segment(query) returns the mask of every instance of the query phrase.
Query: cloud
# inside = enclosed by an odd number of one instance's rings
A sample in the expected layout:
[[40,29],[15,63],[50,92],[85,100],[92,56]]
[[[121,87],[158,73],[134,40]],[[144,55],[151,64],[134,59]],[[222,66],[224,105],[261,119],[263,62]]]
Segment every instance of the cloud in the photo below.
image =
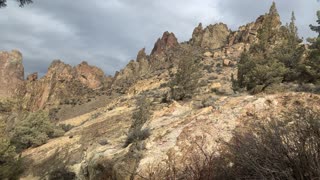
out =
[[[128,61],[135,58],[139,49],[146,47],[149,53],[152,49],[155,41],[166,31],[174,32],[180,41],[187,41],[191,37],[193,29],[200,21],[205,25],[221,22],[226,22],[233,30],[244,24],[255,20],[258,16],[267,12],[272,0],[261,1],[253,0],[174,0],[151,1],[147,0],[93,0],[89,1],[85,0],[72,1],[58,0],[40,0],[22,9],[12,2],[8,7],[0,10],[0,19],[1,29],[0,40],[1,44],[0,50],[19,49],[23,54],[26,74],[36,71],[43,75],[53,59],[60,59],[67,63],[75,65],[84,60],[103,69],[108,74],[113,75],[115,71],[124,67]],[[306,37],[315,35],[309,30],[308,25],[316,20],[315,13],[320,4],[315,1],[289,0],[277,0],[278,8],[283,21],[288,21],[293,9],[296,13],[300,34]]]

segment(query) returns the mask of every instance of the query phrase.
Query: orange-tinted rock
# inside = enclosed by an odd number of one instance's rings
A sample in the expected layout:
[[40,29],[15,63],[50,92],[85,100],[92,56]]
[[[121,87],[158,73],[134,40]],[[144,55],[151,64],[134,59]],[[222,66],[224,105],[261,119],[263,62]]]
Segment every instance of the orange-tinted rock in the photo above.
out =
[[163,53],[166,49],[177,46],[178,45],[178,41],[174,34],[175,33],[169,33],[167,30],[163,35],[161,39],[158,39],[152,51],[151,55],[159,54]]
[[104,82],[106,79],[104,72],[101,69],[94,66],[90,66],[87,62],[82,62],[82,63],[75,67],[75,70],[77,75],[77,79],[83,84],[88,87],[92,89],[96,89],[101,87],[102,85],[103,87]]
[[32,111],[45,108],[49,106],[54,106],[63,103],[67,100],[74,99],[80,100],[86,98],[87,96],[94,95],[94,90],[108,86],[111,80],[105,76],[103,71],[96,67],[88,65],[88,63],[84,62],[75,67],[66,64],[59,60],[53,61],[44,77],[38,80],[28,81],[26,85],[26,93],[24,97],[24,108],[28,109]]

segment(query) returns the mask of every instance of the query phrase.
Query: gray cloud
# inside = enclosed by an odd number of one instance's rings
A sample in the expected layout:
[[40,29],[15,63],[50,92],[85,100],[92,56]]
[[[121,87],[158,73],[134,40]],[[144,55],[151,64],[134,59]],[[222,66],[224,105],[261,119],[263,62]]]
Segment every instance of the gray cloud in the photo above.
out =
[[[134,59],[138,50],[144,47],[150,52],[156,39],[160,37],[164,31],[173,31],[181,42],[189,39],[195,26],[200,22],[206,25],[222,21],[228,24],[232,29],[249,22],[253,21],[260,15],[268,11],[271,0],[262,1],[252,0],[174,0],[164,0],[160,1],[150,0],[90,0],[80,0],[76,2],[63,0],[36,0],[33,4],[22,9],[10,1],[8,8],[0,9],[0,19],[1,29],[0,40],[1,44],[0,50],[19,49],[23,54],[26,74],[36,71],[43,75],[53,59],[60,59],[67,63],[75,65],[84,60],[103,69],[107,74],[111,74],[125,66],[130,59]],[[315,13],[320,4],[316,1],[288,0],[278,0],[278,9],[284,22],[288,22],[292,11],[295,10],[300,34],[305,37],[315,35],[308,29],[309,24],[315,22]]]
[[[220,13],[223,14],[223,20],[229,24],[234,28],[246,23],[253,21],[260,15],[262,15],[268,11],[271,4],[273,0],[256,1],[258,0],[243,0],[239,1],[233,0],[220,0],[219,5]],[[300,36],[306,37],[315,36],[315,34],[309,28],[309,24],[313,23],[314,24],[316,20],[316,11],[320,9],[320,3],[315,0],[304,1],[302,0],[276,0],[278,10],[280,14],[283,23],[290,22],[291,12],[294,11],[296,16],[297,21],[296,21],[299,31]]]

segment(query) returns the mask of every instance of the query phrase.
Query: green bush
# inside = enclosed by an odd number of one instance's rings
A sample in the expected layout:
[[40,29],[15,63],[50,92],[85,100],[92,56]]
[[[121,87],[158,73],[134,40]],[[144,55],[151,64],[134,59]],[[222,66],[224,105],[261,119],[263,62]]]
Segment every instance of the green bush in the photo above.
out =
[[30,113],[26,118],[17,123],[14,129],[11,141],[16,147],[18,151],[31,147],[35,147],[44,144],[51,138],[57,137],[62,135],[63,134],[63,130],[62,129],[55,126],[50,122],[49,118],[48,113],[47,113],[43,111],[39,111],[34,113]]
[[310,25],[310,29],[315,32],[319,34],[318,38],[308,38],[308,42],[312,45],[308,48],[310,49],[307,55],[307,57],[305,61],[299,66],[300,74],[300,78],[299,80],[304,83],[310,83],[319,84],[320,82],[320,56],[320,11],[317,11],[317,25]]
[[61,168],[54,171],[49,174],[49,179],[52,180],[72,180],[76,179],[76,174],[74,172],[70,172],[64,167],[65,168]]
[[12,101],[5,99],[0,99],[0,112],[5,112],[3,113],[10,112],[12,111],[14,107],[14,103]]
[[311,45],[309,55],[308,53],[308,57],[304,64],[300,66],[302,73],[301,77],[303,78],[302,81],[302,82],[309,83],[314,83],[319,84],[320,82],[320,49],[319,51],[320,45],[320,38],[317,38],[315,42]]
[[150,117],[151,112],[150,111],[150,107],[151,103],[150,102],[147,98],[147,97],[144,95],[137,99],[136,105],[138,108],[136,109],[138,110],[133,113],[132,118],[133,120],[131,125],[130,130],[137,129],[141,129],[142,127],[147,121]]
[[68,124],[60,124],[59,127],[65,132],[67,132],[74,128],[75,126]]
[[18,179],[20,174],[23,172],[22,162],[21,160],[17,155],[15,151],[15,147],[11,145],[9,140],[5,133],[5,129],[3,123],[0,123],[0,179]]
[[[282,82],[284,80],[284,76],[287,72],[288,70],[284,65],[284,64],[274,59],[250,59],[239,67],[239,70],[244,70],[242,66],[250,66],[250,69],[246,69],[245,74],[240,78],[242,78],[242,82],[241,83],[245,86],[247,90],[253,93],[258,93],[263,91],[268,87],[274,84],[278,84]],[[246,64],[252,64],[252,66],[248,65]]]
[[149,129],[142,129],[144,130],[139,129],[135,129],[135,130],[129,133],[124,145],[124,147],[126,147],[130,144],[136,141],[142,141],[148,138],[151,134]]

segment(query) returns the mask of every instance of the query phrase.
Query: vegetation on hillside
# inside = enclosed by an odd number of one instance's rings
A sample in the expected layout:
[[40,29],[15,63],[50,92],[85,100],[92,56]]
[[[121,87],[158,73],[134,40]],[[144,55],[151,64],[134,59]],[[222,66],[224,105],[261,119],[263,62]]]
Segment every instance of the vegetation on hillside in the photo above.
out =
[[50,122],[49,117],[47,112],[42,111],[38,111],[38,112],[31,113],[24,119],[18,122],[15,127],[11,139],[12,144],[16,147],[17,151],[20,151],[27,148],[39,146],[46,143],[50,138],[61,136],[64,132],[61,128],[57,127]]
[[174,156],[170,155],[163,165],[151,167],[144,177],[147,179],[156,179],[160,177],[163,179],[177,179],[200,180],[204,179],[217,180],[254,179],[320,179],[320,173],[320,114],[319,110],[308,107],[299,107],[283,112],[282,116],[263,118],[253,115],[248,121],[248,127],[236,129],[233,133],[233,139],[229,142],[221,142],[221,148],[210,152],[205,150],[200,142],[194,142],[197,148],[185,157],[186,161],[182,166],[177,164],[171,160]]
[[299,38],[297,28],[295,24],[295,16],[293,12],[292,15],[291,22],[285,26],[277,27],[277,22],[280,18],[276,9],[275,4],[273,4],[268,15],[266,15],[261,28],[258,32],[258,42],[250,47],[250,49],[244,52],[241,57],[238,66],[238,74],[237,87],[245,89],[252,93],[259,93],[274,85],[284,82],[289,82],[301,80],[304,81],[300,76],[301,72],[300,71],[302,65],[302,56],[305,48],[301,46],[302,39]]
[[[283,112],[279,115],[261,118],[253,113],[247,121],[246,127],[240,127],[233,131],[233,136],[230,142],[220,142],[220,148],[211,152],[205,151],[199,142],[195,142],[197,148],[185,159],[185,163],[181,166],[176,163],[173,154],[168,153],[168,157],[163,166],[159,166],[148,173],[147,176],[141,175],[144,179],[188,179],[192,180],[213,179],[298,179],[320,179],[320,112],[315,108],[305,107],[301,106]],[[301,84],[305,83],[320,84],[320,26],[310,25],[311,30],[319,33],[319,37],[313,40],[308,48],[301,44],[302,40],[298,35],[298,30],[295,24],[296,17],[293,12],[290,23],[284,26],[279,25],[280,18],[274,2],[268,14],[264,17],[262,25],[258,32],[258,41],[242,54],[239,61],[237,78],[232,74],[232,86],[235,91],[244,89],[254,94],[265,91],[283,83],[292,82]],[[6,132],[4,124],[0,124],[0,179],[17,179],[22,172],[22,164],[18,153],[28,148],[43,145],[51,138],[57,137],[72,127],[67,125],[56,127],[50,120],[48,113],[44,111],[29,113],[26,117],[14,123],[15,126],[10,135]],[[123,148],[129,147],[125,158],[126,162],[133,161],[134,167],[126,172],[132,174],[132,180],[143,156],[140,151],[145,150],[144,142],[150,135],[150,129],[144,128],[151,115],[151,102],[143,95],[137,99],[136,108],[132,116],[132,122]],[[168,90],[170,87],[170,98],[178,101],[188,99],[193,97],[197,89],[201,75],[201,69],[197,58],[191,55],[182,59],[178,62],[177,71],[168,84]],[[70,179],[75,178],[75,174],[61,168],[49,174],[49,178],[53,179],[63,176]],[[10,114],[12,107],[10,102],[0,102],[0,113]],[[209,111],[225,111],[217,106]],[[97,170],[106,171],[103,165],[99,165]],[[33,1],[20,1],[22,6]],[[91,119],[96,119],[100,114],[92,114]],[[5,6],[6,1],[0,1],[0,7]],[[114,173],[112,168],[118,168],[111,163],[112,167],[110,172]],[[320,10],[318,14],[318,24],[320,24]]]
[[21,160],[18,156],[15,151],[15,147],[10,143],[10,140],[6,133],[4,123],[0,122],[0,179],[18,179],[19,176],[23,171]]
[[193,56],[189,56],[184,58],[179,61],[178,66],[177,72],[169,83],[171,98],[175,100],[182,100],[187,99],[192,97],[195,91],[198,86],[199,80],[201,76],[199,62]]
[[144,94],[143,96],[142,96],[138,99],[136,104],[138,108],[137,107],[137,111],[133,113],[132,118],[132,123],[130,127],[129,131],[124,147],[127,147],[128,145],[137,141],[142,141],[149,137],[150,135],[150,130],[148,129],[142,129],[144,124],[149,120],[150,116],[150,102]]
[[[43,111],[37,111],[39,112],[30,113],[24,118],[20,119],[15,125],[12,133],[10,133],[6,130],[6,126],[2,119],[0,119],[0,179],[5,179],[12,180],[19,179],[19,177],[23,172],[23,161],[18,153],[27,148],[39,146],[46,143],[49,139],[54,137],[61,136],[64,132],[61,128],[54,125],[50,122],[49,118],[47,113]],[[7,106],[3,106],[3,110],[8,110]]]

